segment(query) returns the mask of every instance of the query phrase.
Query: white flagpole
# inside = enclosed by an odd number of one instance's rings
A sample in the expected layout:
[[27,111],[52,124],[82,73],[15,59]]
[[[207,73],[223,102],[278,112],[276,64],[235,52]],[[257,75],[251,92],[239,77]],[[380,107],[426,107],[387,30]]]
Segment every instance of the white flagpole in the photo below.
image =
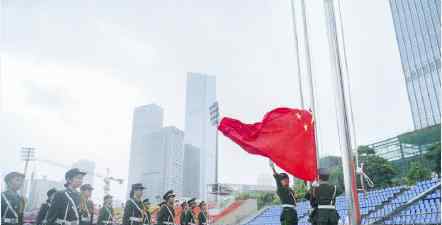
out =
[[303,31],[304,41],[304,49],[305,53],[304,55],[306,66],[306,73],[309,80],[309,86],[311,103],[310,107],[312,111],[315,124],[314,123],[315,135],[316,152],[317,168],[320,168],[319,161],[320,140],[319,135],[319,129],[318,114],[316,110],[316,105],[314,87],[314,82],[312,73],[311,58],[308,28],[307,25],[307,20],[306,9],[304,0],[300,0],[302,15],[301,13]]
[[345,88],[343,76],[343,63],[345,63],[345,59],[342,59],[339,51],[339,45],[336,20],[334,8],[333,0],[324,0],[324,4],[326,21],[328,38],[330,50],[330,54],[332,66],[335,78],[335,84],[334,86],[336,94],[337,114],[338,129],[342,155],[346,196],[348,200],[349,212],[349,221],[351,225],[359,225],[360,219],[358,197],[356,187],[355,167],[353,162],[352,141],[350,119],[347,113],[349,108],[348,101],[345,92]]
[[299,52],[299,43],[297,31],[297,24],[296,20],[295,9],[293,0],[290,0],[292,19],[293,31],[294,45],[295,55],[297,67],[298,87],[300,101],[302,109],[305,109],[305,102],[303,92],[302,79],[301,68]]

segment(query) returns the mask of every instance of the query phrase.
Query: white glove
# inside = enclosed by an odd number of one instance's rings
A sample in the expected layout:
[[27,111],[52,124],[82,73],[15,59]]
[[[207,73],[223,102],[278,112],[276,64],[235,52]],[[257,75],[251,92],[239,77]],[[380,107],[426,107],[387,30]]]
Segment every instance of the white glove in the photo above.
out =
[[311,186],[314,187],[319,187],[319,182],[315,181],[314,181]]

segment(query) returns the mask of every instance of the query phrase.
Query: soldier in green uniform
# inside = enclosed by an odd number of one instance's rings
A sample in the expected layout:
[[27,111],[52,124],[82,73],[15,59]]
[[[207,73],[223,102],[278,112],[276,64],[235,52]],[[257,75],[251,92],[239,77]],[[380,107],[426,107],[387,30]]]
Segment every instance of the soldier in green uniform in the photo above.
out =
[[189,206],[187,210],[185,212],[184,221],[184,225],[196,225],[196,217],[194,213],[194,209],[195,209],[197,205],[196,200],[197,199],[193,198],[187,201],[187,202]]
[[113,197],[110,195],[105,195],[103,201],[103,207],[100,209],[98,218],[97,223],[97,225],[109,225],[113,224],[113,220],[114,216],[112,204],[113,204]]
[[80,219],[80,225],[92,225],[93,221],[94,211],[94,205],[91,199],[92,191],[95,189],[89,184],[85,184],[81,186],[80,191],[80,203],[79,207]]
[[47,196],[48,198],[46,202],[42,204],[38,213],[36,221],[36,225],[46,225],[47,223],[47,213],[50,207],[51,203],[52,199],[53,201],[54,196],[57,191],[54,187],[47,192]]
[[313,187],[308,193],[306,197],[310,200],[313,210],[310,216],[310,221],[315,225],[338,225],[339,216],[337,212],[335,207],[336,195],[336,186],[332,185],[328,183],[329,173],[327,169],[321,168],[319,171],[319,183],[313,185]]
[[187,212],[188,206],[187,201],[183,201],[183,203],[181,205],[182,211],[181,209],[180,221],[180,225],[184,225],[184,219],[186,210]]
[[158,213],[157,218],[157,225],[174,225],[175,223],[175,213],[174,206],[176,194],[172,191],[174,190],[170,190],[164,194],[163,198],[165,202],[161,207]]
[[277,187],[277,194],[282,204],[283,209],[280,217],[281,225],[298,225],[298,220],[296,208],[296,203],[295,194],[293,190],[289,187],[290,181],[288,175],[285,173],[277,173],[274,165],[272,161],[270,161],[270,166],[273,172]]
[[200,211],[199,216],[198,214],[198,219],[199,225],[208,225],[209,219],[207,209],[207,204],[203,201],[201,201],[199,205]]
[[142,200],[143,192],[145,188],[141,183],[137,183],[132,185],[132,188],[130,194],[130,199],[126,202],[124,211],[123,220],[123,225],[142,225],[143,223],[143,215],[144,217],[143,205]]
[[48,225],[78,225],[80,221],[79,207],[80,199],[80,194],[77,189],[82,185],[83,178],[86,173],[81,171],[77,168],[69,169],[65,174],[65,178],[66,182],[64,186],[66,189],[55,193],[54,198],[50,207],[48,211],[47,219]]
[[151,225],[152,223],[151,218],[151,214],[149,210],[150,210],[150,202],[148,198],[147,198],[143,200],[143,205],[144,217],[143,224],[146,225]]
[[18,191],[22,188],[24,181],[24,174],[16,172],[11,172],[5,176],[4,180],[6,185],[6,191],[1,193],[1,224],[6,225],[23,225],[23,215],[25,204],[24,198],[19,195]]

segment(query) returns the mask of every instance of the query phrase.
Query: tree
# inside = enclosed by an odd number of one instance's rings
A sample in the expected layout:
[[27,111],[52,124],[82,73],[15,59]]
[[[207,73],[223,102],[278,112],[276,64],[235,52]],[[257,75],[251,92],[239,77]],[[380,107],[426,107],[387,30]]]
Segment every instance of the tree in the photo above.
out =
[[341,157],[335,156],[325,156],[327,157],[320,158],[319,162],[320,168],[329,168],[329,169],[338,167],[338,166],[342,165],[342,162]]
[[431,170],[432,171],[436,173],[440,176],[441,172],[441,145],[442,144],[439,143],[435,144],[429,149],[427,153],[425,153],[424,158],[426,159]]
[[416,182],[429,179],[431,178],[431,173],[430,169],[429,169],[420,162],[419,161],[417,162],[412,162],[408,171],[406,178],[408,184],[410,185],[414,185]]
[[367,146],[360,146],[358,149],[359,157],[359,161],[364,164],[364,171],[371,179],[374,183],[377,188],[382,188],[391,186],[395,184],[393,181],[398,172],[397,168],[393,164],[387,160],[381,157],[376,155],[374,150]]
[[267,205],[279,204],[278,203],[279,200],[275,193],[267,192],[262,192],[264,193],[259,193],[258,196],[257,201],[258,209],[260,209]]
[[296,199],[300,199],[304,198],[307,190],[306,189],[306,185],[305,185],[303,180],[301,180],[297,179],[296,181],[295,179],[295,183],[293,188],[295,192],[295,195]]

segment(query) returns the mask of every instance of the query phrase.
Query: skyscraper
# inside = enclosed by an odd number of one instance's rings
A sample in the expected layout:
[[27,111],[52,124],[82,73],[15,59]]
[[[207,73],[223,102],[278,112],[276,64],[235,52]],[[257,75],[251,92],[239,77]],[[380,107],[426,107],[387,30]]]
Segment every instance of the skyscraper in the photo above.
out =
[[83,181],[84,184],[91,184],[92,186],[94,185],[95,169],[96,166],[94,161],[92,161],[83,159],[73,163],[72,168],[78,168],[81,170],[86,172],[87,173],[84,178]]
[[415,129],[423,128],[440,123],[440,92],[441,82],[440,78],[441,66],[440,40],[441,30],[441,0],[390,0],[390,5],[404,74]]
[[161,196],[168,190],[172,189],[176,192],[178,196],[182,196],[183,182],[183,165],[184,149],[183,145],[184,137],[184,132],[174,127],[163,127],[163,110],[160,106],[153,104],[137,107],[134,112],[129,168],[128,191],[129,192],[133,183],[142,183],[146,187],[145,196],[155,203],[161,201]]
[[216,150],[215,141],[216,127],[211,125],[209,108],[216,100],[216,81],[215,77],[197,73],[188,73],[187,79],[186,96],[185,135],[185,144],[189,144],[194,146],[200,150],[199,158],[200,160],[199,179],[199,183],[198,187],[200,196],[194,196],[207,200],[207,189],[209,184],[215,184],[215,170]]
[[60,182],[49,180],[45,177],[41,178],[43,179],[35,179],[31,181],[30,188],[28,203],[26,205],[29,210],[38,209],[41,205],[43,203],[47,200],[47,191],[51,189],[51,188],[55,188],[58,190],[62,190],[64,189],[63,182]]
[[169,190],[174,190],[178,197],[181,197],[183,192],[183,170],[184,148],[183,144],[184,138],[184,132],[175,127],[164,127],[157,131],[150,133],[147,138],[147,145],[145,150],[147,156],[144,160],[142,179],[140,180],[146,188],[145,196],[153,201],[160,202],[164,193]]
[[149,134],[162,128],[163,124],[163,109],[159,106],[155,104],[150,104],[135,108],[133,115],[132,133],[130,155],[129,163],[128,186],[128,193],[130,190],[132,184],[136,183],[141,182],[143,176],[144,170],[145,161],[148,157],[147,151],[149,144]]
[[183,196],[191,198],[192,197],[199,197],[200,195],[198,185],[199,187],[200,180],[199,182],[200,177],[198,176],[200,173],[200,150],[196,147],[189,144],[184,144],[184,152],[183,175]]

